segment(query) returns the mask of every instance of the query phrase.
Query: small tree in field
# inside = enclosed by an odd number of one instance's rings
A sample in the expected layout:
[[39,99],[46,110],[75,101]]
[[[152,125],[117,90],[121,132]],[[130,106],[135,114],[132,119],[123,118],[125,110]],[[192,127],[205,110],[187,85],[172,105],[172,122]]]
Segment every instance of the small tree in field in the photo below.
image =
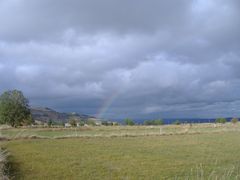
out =
[[218,118],[214,121],[217,123],[222,123],[223,124],[227,122],[226,118]]
[[14,91],[7,91],[3,93],[0,97],[0,124],[8,124],[12,126],[12,127],[16,127],[22,125],[27,125],[32,123],[33,121],[31,115],[31,114],[28,103],[28,99],[24,97],[23,93],[22,92],[17,90],[12,90]]
[[75,119],[71,119],[70,118],[69,123],[72,127],[76,127],[77,125],[77,123]]
[[173,124],[178,125],[182,124],[181,123],[180,120],[177,120],[173,122]]
[[128,118],[127,117],[124,121],[126,125],[130,125],[131,126],[135,125],[134,121],[132,119]]
[[54,124],[53,123],[52,119],[49,119],[48,124],[49,128],[50,127]]
[[230,121],[234,124],[238,123],[239,119],[238,118],[234,118]]

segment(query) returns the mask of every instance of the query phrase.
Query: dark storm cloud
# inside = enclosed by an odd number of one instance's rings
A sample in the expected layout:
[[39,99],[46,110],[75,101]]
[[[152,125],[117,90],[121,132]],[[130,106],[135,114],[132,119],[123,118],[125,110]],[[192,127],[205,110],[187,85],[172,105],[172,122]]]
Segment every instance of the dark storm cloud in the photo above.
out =
[[132,117],[213,117],[222,116],[239,116],[240,112],[240,70],[240,38],[239,34],[240,26],[240,3],[236,0],[191,0],[172,0],[164,1],[154,0],[148,1],[142,0],[124,1],[105,0],[101,1],[93,0],[82,0],[78,1],[70,0],[44,0],[38,1],[16,0],[0,0],[0,91],[16,88],[23,90],[33,105],[39,105],[50,106],[59,110],[80,112],[94,114],[98,113],[104,117],[122,118],[127,116]]
[[135,33],[140,32],[152,33],[160,29],[164,30],[170,27],[181,26],[190,7],[187,0],[177,1],[173,0],[165,1],[151,0],[150,2],[143,0],[134,0],[130,1],[126,0],[120,1],[104,0],[100,1],[96,0],[83,0],[79,1],[71,0],[51,0],[34,1],[18,0],[2,0],[1,3],[0,20],[3,26],[0,31],[2,37],[14,40],[19,40],[41,38],[58,35],[57,34],[70,28],[77,29],[78,32],[94,33],[98,32],[113,31],[119,33],[124,33],[131,32]]

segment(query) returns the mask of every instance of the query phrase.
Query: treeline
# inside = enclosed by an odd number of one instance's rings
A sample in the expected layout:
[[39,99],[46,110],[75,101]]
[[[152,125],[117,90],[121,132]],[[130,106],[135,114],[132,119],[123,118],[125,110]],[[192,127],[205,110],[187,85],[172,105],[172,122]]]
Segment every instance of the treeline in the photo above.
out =
[[[222,123],[223,124],[227,122],[227,119],[225,118],[217,118],[215,121],[215,123]],[[238,122],[240,120],[237,118],[233,118],[229,121],[232,122],[234,124]]]
[[163,125],[164,124],[163,120],[159,119],[161,120],[148,120],[144,121],[144,125]]
[[[217,120],[216,118],[214,122],[214,120],[208,123],[219,123],[223,124],[227,122],[231,122],[231,123],[235,124],[239,122],[239,119],[237,118],[228,119],[224,118],[217,118]],[[157,120],[146,120],[142,123],[138,125],[144,124],[142,125],[165,125],[164,120],[160,119],[155,119]],[[186,124],[193,124],[197,122],[192,122],[181,120],[176,120],[174,121],[170,122],[172,123],[166,123],[169,124],[177,125]],[[124,121],[124,125],[128,125],[133,126],[131,125],[136,125],[135,121],[129,118],[126,118]]]
[[[115,126],[122,125],[117,122],[109,121],[100,121],[102,122],[98,124],[98,123],[92,120],[83,121],[79,121],[72,118],[67,122],[73,127],[78,126],[90,125],[91,126],[96,126],[100,125],[105,126]],[[152,120],[146,120],[142,123],[141,124],[137,124],[134,120],[130,118],[125,118],[127,119],[124,119],[123,125],[133,126],[135,125],[139,125],[154,126],[165,125],[164,120],[160,119]],[[195,123],[185,121],[175,120],[170,123],[174,125],[189,124],[193,124]],[[214,120],[216,121],[212,121],[212,123],[219,123],[223,124],[229,121],[225,118],[218,118]],[[238,122],[240,120],[237,118],[233,118],[230,120],[228,120],[234,124]],[[52,123],[55,121],[50,120],[48,123],[49,127],[50,126],[55,124],[56,125],[58,124]],[[64,122],[63,125],[64,127]],[[169,122],[168,124],[170,124]]]

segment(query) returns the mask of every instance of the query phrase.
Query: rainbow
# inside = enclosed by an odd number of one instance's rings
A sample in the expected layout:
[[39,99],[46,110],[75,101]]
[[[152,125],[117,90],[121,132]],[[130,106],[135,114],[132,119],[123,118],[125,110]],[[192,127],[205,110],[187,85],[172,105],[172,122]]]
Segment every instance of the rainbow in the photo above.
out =
[[119,95],[120,93],[120,91],[116,91],[114,92],[109,96],[105,99],[103,103],[97,112],[96,116],[98,120],[99,119],[103,118],[104,115],[111,105]]

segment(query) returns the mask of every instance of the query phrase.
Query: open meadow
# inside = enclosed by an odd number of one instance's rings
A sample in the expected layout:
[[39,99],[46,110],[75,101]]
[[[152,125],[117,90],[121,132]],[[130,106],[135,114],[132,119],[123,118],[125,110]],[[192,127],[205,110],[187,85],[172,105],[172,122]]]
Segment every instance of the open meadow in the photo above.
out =
[[46,139],[51,138],[60,138],[83,137],[103,137],[136,136],[151,136],[166,135],[189,134],[209,133],[228,132],[240,132],[240,124],[235,124],[229,123],[223,124],[205,123],[200,124],[191,124],[174,125],[152,126],[96,126],[80,127],[64,128],[60,127],[50,128],[47,127],[43,128],[22,128],[24,127],[16,128],[0,128],[0,137],[8,139],[35,138],[42,138]]
[[0,0],[0,180],[240,180],[240,0],[34,0]]
[[13,128],[1,130],[1,136],[9,139],[2,142],[1,146],[9,151],[11,155],[9,156],[7,170],[11,178],[16,179],[240,179],[240,125],[228,123],[223,125],[205,124],[182,125],[148,126],[85,127],[69,129],[59,128]]

